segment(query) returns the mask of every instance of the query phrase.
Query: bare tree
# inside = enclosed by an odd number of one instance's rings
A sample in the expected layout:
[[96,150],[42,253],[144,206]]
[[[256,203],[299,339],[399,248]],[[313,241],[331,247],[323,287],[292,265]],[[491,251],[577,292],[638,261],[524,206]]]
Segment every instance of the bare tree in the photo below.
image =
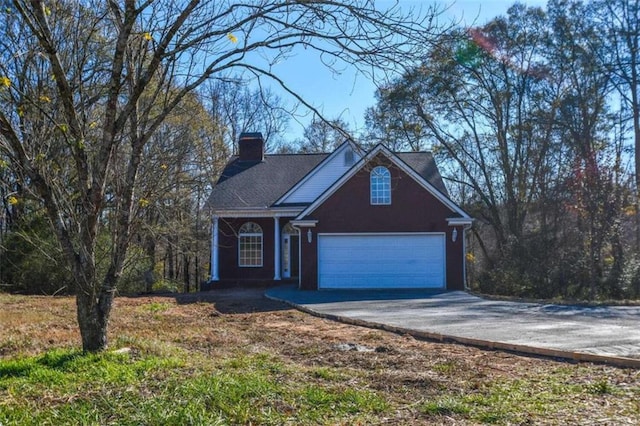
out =
[[[376,128],[393,129],[389,134],[398,137],[411,147],[417,148],[429,141],[445,167],[451,167],[454,172],[448,174],[452,182],[471,189],[472,198],[461,201],[475,207],[475,213],[491,224],[497,249],[493,254],[481,243],[486,257],[491,260],[504,256],[513,239],[521,243],[529,205],[536,199],[544,171],[549,169],[547,156],[551,142],[554,99],[542,96],[543,92],[553,90],[539,72],[544,42],[546,21],[541,9],[529,9],[516,5],[510,9],[507,17],[497,18],[481,28],[454,31],[442,37],[438,46],[432,50],[423,64],[406,73],[396,84],[380,89],[378,93],[379,104],[371,113],[380,118]],[[403,143],[392,139],[391,144]]]
[[450,183],[460,188],[454,195],[468,195],[460,199],[479,221],[473,229],[487,266],[482,277],[488,290],[542,297],[557,295],[585,297],[616,296],[622,293],[620,282],[624,268],[621,212],[628,192],[624,167],[623,142],[624,126],[611,114],[612,98],[611,74],[604,65],[611,52],[607,39],[603,37],[602,10],[589,3],[569,0],[551,0],[546,10],[514,4],[505,16],[497,17],[480,28],[461,29],[444,35],[422,64],[408,72],[393,84],[378,90],[378,105],[369,111],[374,135],[392,146],[401,145],[415,146],[430,142]]
[[[230,153],[220,135],[219,122],[209,115],[196,94],[189,94],[171,113],[149,141],[143,152],[144,160],[140,168],[138,181],[140,198],[135,210],[137,235],[145,254],[144,265],[146,269],[144,275],[145,291],[150,292],[156,282],[162,279],[164,288],[170,288],[181,279],[181,287],[186,291],[203,278],[198,249],[205,247],[208,239],[203,230],[207,222],[202,217],[205,195],[209,193],[213,184],[213,179],[219,175]],[[157,264],[162,258],[167,266],[161,275]]]
[[281,98],[270,89],[252,88],[239,77],[228,80],[216,80],[210,81],[201,88],[202,97],[210,112],[219,125],[220,136],[233,153],[237,153],[237,142],[241,133],[259,131],[263,134],[265,145],[265,150],[269,152],[278,148],[282,144],[281,137],[288,125],[289,115]]
[[350,137],[348,124],[343,120],[339,118],[327,120],[317,117],[315,117],[305,128],[303,134],[303,139],[294,142],[300,152],[307,153],[325,153],[330,152],[336,148]]
[[[102,351],[107,345],[107,329],[114,296],[130,244],[134,210],[140,199],[138,178],[146,145],[185,96],[211,78],[228,78],[230,74],[244,73],[242,78],[271,79],[301,103],[309,105],[272,72],[272,65],[294,53],[297,46],[316,51],[330,67],[349,63],[364,72],[382,68],[389,70],[412,61],[430,41],[437,30],[433,24],[434,10],[423,13],[393,7],[380,11],[371,0],[330,1],[326,0],[303,1],[257,0],[244,2],[218,1],[73,1],[13,0],[0,17],[0,154],[8,159],[9,167],[25,176],[33,197],[41,201],[76,281],[77,315],[84,351]],[[111,238],[106,272],[101,276],[96,268],[96,247],[99,230],[108,227]]]
[[620,216],[622,199],[621,183],[622,155],[621,148],[610,140],[616,123],[610,112],[610,95],[613,89],[611,76],[601,60],[610,50],[610,43],[598,36],[602,28],[596,20],[600,10],[577,1],[551,0],[548,6],[548,12],[554,35],[550,48],[556,79],[563,81],[557,120],[558,131],[568,149],[566,159],[571,168],[566,182],[568,191],[572,195],[573,213],[576,227],[580,235],[579,243],[586,258],[585,279],[575,281],[588,288],[586,292],[592,300],[596,297],[605,275],[604,256],[609,252],[613,269],[622,270],[622,249],[611,250],[607,247],[621,247],[619,228],[613,226]]
[[604,45],[606,49],[593,49],[599,56],[600,61],[607,71],[611,82],[619,94],[623,104],[622,113],[623,120],[631,123],[631,131],[633,142],[634,154],[633,158],[636,193],[635,207],[636,213],[636,250],[640,251],[640,0],[608,0],[595,2],[594,8],[596,12],[593,17],[599,29],[592,39],[596,47]]

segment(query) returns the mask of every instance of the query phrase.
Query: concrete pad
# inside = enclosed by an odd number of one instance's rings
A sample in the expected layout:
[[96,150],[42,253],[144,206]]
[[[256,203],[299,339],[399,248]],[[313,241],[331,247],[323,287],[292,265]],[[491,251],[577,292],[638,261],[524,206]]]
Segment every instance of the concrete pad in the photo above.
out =
[[375,326],[401,332],[413,332],[419,336],[450,340],[481,346],[514,350],[522,352],[581,360],[602,361],[622,365],[640,367],[640,306],[601,306],[597,307],[528,303],[488,300],[464,292],[398,291],[301,291],[293,287],[276,287],[265,292],[267,297],[287,302],[304,310],[358,324]]

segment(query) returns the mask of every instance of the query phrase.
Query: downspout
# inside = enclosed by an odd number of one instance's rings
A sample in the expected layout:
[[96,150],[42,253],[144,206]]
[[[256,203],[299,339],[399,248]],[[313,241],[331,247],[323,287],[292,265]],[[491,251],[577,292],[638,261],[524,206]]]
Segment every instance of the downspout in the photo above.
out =
[[219,216],[215,214],[212,217],[212,230],[211,241],[210,274],[210,283],[212,283],[219,280],[219,253],[218,248],[219,242],[218,238],[219,230]]
[[280,216],[276,215],[274,217],[274,277],[274,281],[278,281],[281,280],[281,239],[282,237],[280,227]]
[[472,226],[471,224],[465,224],[467,225],[463,225],[462,231],[463,253],[463,283],[464,291],[469,291],[469,286],[467,280],[467,273],[466,256],[467,252],[466,247],[466,237],[467,233],[466,231],[470,230]]
[[302,255],[301,251],[302,241],[302,232],[301,228],[297,226],[292,224],[292,227],[297,231],[298,231],[298,263],[299,263],[298,268],[298,290],[302,289],[301,288],[302,270]]

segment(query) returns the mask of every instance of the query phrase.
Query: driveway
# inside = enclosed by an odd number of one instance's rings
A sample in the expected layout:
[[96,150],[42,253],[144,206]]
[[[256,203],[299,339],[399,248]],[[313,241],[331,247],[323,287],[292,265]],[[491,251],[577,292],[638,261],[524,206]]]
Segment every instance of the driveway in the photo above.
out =
[[287,302],[304,310],[321,315],[353,323],[409,333],[422,337],[456,341],[468,344],[580,360],[603,361],[624,365],[640,367],[640,306],[608,306],[590,307],[586,306],[527,303],[487,300],[464,292],[388,291],[300,291],[292,287],[276,287],[265,292],[267,297]]

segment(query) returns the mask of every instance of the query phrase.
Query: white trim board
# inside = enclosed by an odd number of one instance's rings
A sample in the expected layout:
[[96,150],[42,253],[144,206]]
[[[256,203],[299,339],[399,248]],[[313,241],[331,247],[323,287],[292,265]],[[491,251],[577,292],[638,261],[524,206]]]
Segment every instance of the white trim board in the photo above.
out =
[[285,217],[296,217],[305,207],[298,207],[296,208],[260,208],[248,209],[212,210],[211,212],[212,216],[217,216],[221,218],[250,218]]

